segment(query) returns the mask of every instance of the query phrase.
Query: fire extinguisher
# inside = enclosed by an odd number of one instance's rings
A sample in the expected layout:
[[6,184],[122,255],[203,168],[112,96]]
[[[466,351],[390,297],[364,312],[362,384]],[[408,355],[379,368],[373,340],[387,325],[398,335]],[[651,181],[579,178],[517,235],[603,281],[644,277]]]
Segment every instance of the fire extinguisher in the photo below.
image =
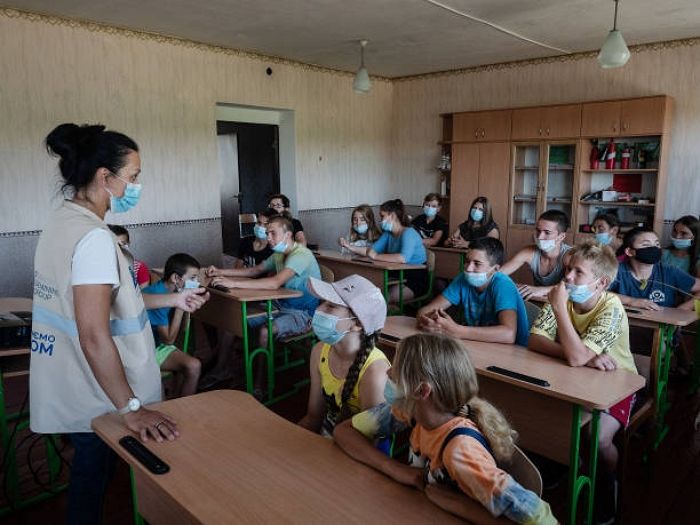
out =
[[605,156],[605,169],[610,170],[614,169],[614,166],[616,154],[616,145],[611,138],[607,146]]
[[599,169],[599,158],[600,154],[598,149],[596,145],[594,144],[591,150],[590,159],[589,157],[590,165],[590,169],[595,170]]
[[623,169],[629,169],[630,165],[630,157],[631,153],[629,148],[624,148],[621,155],[621,164],[620,168]]

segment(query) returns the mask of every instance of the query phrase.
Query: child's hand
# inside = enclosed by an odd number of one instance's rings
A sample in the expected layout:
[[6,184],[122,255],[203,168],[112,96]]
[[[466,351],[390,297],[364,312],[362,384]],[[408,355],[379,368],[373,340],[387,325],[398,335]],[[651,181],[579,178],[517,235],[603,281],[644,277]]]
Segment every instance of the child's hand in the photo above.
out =
[[534,285],[518,284],[517,287],[520,294],[524,300],[527,300],[534,297],[546,297],[546,288],[544,287],[532,286]]
[[442,332],[450,334],[454,334],[459,327],[459,326],[443,309],[435,310],[435,322],[439,327]]
[[436,321],[437,315],[436,309],[431,311],[419,312],[416,319],[418,328],[430,332],[439,332],[440,328]]
[[552,287],[547,296],[549,301],[551,305],[553,310],[565,310],[567,302],[569,298],[568,292],[567,292],[564,281],[562,281]]
[[341,247],[349,249],[350,247],[350,243],[343,237],[339,237],[338,242],[339,243]]
[[424,490],[425,486],[423,471],[423,469],[409,466],[392,459],[389,474],[391,478],[400,483],[405,485],[412,486],[420,490]]
[[604,353],[594,357],[588,362],[586,364],[587,367],[597,368],[598,370],[607,371],[611,371],[617,369],[617,362],[609,355]]
[[197,310],[209,300],[210,296],[206,289],[201,287],[194,289],[185,289],[176,295],[176,303],[174,306],[186,312],[193,312]]
[[648,299],[636,298],[629,302],[629,306],[630,306],[646,310],[660,310],[660,306],[654,302]]
[[209,266],[206,270],[206,276],[209,277],[215,277],[221,275],[221,270],[220,270],[216,267],[212,265],[213,266]]
[[230,289],[235,287],[235,280],[223,277],[217,276],[211,280],[210,286],[221,286]]

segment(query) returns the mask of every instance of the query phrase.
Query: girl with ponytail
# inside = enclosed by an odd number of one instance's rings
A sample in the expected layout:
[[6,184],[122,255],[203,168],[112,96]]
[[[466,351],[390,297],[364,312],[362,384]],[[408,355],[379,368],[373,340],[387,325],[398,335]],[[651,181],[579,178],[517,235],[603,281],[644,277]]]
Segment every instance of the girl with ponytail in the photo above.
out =
[[307,412],[298,424],[312,431],[330,437],[337,422],[383,402],[389,362],[383,352],[375,347],[378,335],[386,318],[386,304],[380,290],[365,278],[354,275],[334,283],[327,283],[310,277],[308,284],[311,293],[323,301],[316,311],[312,320],[312,327],[319,341],[312,350],[310,361],[311,384]]
[[[508,463],[515,450],[515,433],[499,410],[478,395],[477,376],[466,349],[458,339],[436,334],[417,334],[399,342],[387,387],[387,398],[393,397],[392,417],[387,416],[386,405],[357,415],[347,424],[339,425],[334,435],[337,444],[356,459],[383,472],[399,482],[424,488],[429,499],[442,508],[476,523],[491,523],[501,516],[518,523],[535,524],[557,524],[549,506],[533,492],[524,488],[498,465]],[[398,427],[396,420],[415,423],[410,436],[409,467],[382,455],[366,442],[363,447],[361,434],[368,436],[368,428],[375,432],[374,437],[383,435],[387,430],[396,431]]]

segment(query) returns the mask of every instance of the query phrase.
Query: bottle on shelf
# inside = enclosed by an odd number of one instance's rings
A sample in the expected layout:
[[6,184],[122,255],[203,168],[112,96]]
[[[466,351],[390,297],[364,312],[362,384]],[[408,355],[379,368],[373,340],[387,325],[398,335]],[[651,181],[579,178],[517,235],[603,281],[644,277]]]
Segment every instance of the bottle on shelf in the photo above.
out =
[[606,149],[605,158],[605,169],[610,170],[614,169],[615,165],[616,150],[616,146],[612,138],[611,138],[607,145]]

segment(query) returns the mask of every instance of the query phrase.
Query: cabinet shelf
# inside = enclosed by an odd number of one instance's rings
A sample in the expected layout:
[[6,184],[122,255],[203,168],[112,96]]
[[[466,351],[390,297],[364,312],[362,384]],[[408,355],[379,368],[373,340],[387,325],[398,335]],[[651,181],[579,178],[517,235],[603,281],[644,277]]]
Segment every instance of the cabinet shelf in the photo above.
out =
[[539,166],[515,166],[514,170],[538,170],[540,169]]
[[583,205],[594,206],[617,207],[655,207],[656,203],[645,203],[641,204],[637,202],[615,201],[597,201],[579,201],[579,204]]
[[604,173],[625,174],[648,173],[655,173],[659,171],[658,168],[646,168],[644,169],[594,169],[582,169],[581,171],[585,173]]

